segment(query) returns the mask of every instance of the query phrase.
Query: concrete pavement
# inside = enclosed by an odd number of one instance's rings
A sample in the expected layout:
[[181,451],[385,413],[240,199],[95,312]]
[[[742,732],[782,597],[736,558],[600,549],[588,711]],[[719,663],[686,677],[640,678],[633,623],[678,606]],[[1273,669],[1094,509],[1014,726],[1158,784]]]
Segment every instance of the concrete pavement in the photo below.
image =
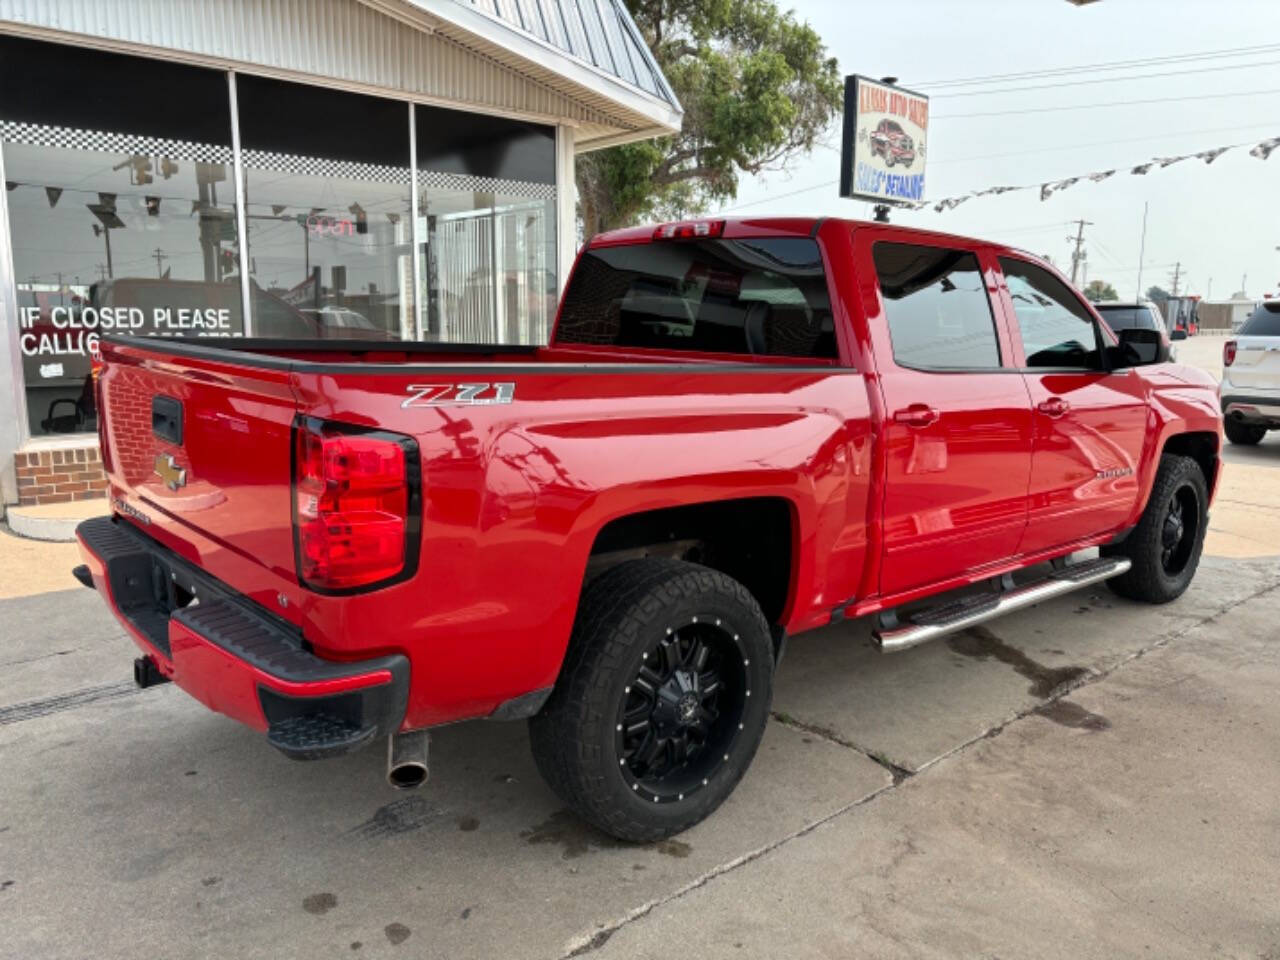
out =
[[1279,943],[1271,890],[1280,889],[1277,655],[1272,626],[1280,617],[1280,570],[1274,560],[1209,559],[1185,599],[1155,611],[1098,592],[1069,596],[954,639],[896,656],[875,655],[857,622],[798,637],[782,667],[766,744],[739,790],[714,818],[675,840],[647,848],[620,845],[583,826],[561,808],[532,769],[523,725],[467,723],[435,733],[432,783],[414,795],[396,794],[384,785],[378,750],[318,765],[288,763],[251,732],[209,712],[171,686],[135,693],[126,676],[132,649],[89,590],[0,601],[0,622],[12,626],[0,676],[0,957],[281,956],[562,957],[581,951],[607,956],[659,956],[674,939],[696,954],[834,956],[1074,956],[1186,955],[1262,956]]
[[1273,628],[1280,614],[1280,589],[1272,585],[1242,604],[1189,625],[1164,644],[1042,710],[991,732],[971,747],[865,804],[618,928],[598,953],[599,958],[666,956],[670,943],[680,942],[682,955],[702,957],[1051,957],[1270,958],[1280,955],[1280,757],[1275,741],[1280,725],[1280,647]]

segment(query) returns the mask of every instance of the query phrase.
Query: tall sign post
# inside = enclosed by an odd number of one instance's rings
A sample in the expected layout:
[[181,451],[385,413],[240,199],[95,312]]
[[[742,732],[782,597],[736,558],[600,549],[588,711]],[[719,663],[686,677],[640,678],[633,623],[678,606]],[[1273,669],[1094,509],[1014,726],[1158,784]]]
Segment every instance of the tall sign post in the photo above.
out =
[[850,75],[845,82],[843,137],[841,151],[840,196],[875,203],[876,219],[886,222],[889,206],[924,201],[929,97],[896,86],[893,77],[877,81],[858,75]]

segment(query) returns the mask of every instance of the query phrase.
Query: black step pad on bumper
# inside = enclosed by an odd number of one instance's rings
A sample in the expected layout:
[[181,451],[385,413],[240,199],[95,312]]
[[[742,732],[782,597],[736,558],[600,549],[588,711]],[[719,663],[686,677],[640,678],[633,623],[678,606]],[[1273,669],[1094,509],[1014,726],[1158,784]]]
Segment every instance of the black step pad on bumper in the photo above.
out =
[[370,724],[362,725],[331,714],[315,713],[289,717],[271,725],[267,734],[268,742],[293,759],[304,760],[320,759],[353,751],[367,744],[378,734],[377,726]]

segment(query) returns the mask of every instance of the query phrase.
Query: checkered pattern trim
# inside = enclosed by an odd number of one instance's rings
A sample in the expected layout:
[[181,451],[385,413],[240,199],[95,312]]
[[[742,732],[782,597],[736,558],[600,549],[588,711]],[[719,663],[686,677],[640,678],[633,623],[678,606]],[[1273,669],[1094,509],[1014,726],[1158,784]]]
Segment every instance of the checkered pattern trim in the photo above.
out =
[[159,156],[196,162],[228,164],[232,162],[232,150],[230,146],[216,145],[139,135],[90,130],[21,122],[6,121],[0,123],[0,140],[10,143],[122,154]]
[[555,184],[538,183],[424,170],[418,170],[418,181],[420,188],[476,192],[489,192],[541,199],[553,199],[557,196]]
[[400,167],[277,153],[246,148],[243,152],[243,162],[246,167],[275,172],[333,178],[343,178],[351,180],[409,184],[410,178],[408,166]]

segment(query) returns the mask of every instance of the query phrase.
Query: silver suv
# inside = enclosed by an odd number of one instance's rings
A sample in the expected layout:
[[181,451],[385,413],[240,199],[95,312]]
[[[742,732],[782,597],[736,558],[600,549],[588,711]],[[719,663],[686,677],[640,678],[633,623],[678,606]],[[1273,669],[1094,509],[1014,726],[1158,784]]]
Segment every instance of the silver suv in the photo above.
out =
[[1267,301],[1258,305],[1233,338],[1223,344],[1223,374],[1220,386],[1220,396],[1226,436],[1231,443],[1251,445],[1259,443],[1269,429],[1280,429],[1280,301]]

